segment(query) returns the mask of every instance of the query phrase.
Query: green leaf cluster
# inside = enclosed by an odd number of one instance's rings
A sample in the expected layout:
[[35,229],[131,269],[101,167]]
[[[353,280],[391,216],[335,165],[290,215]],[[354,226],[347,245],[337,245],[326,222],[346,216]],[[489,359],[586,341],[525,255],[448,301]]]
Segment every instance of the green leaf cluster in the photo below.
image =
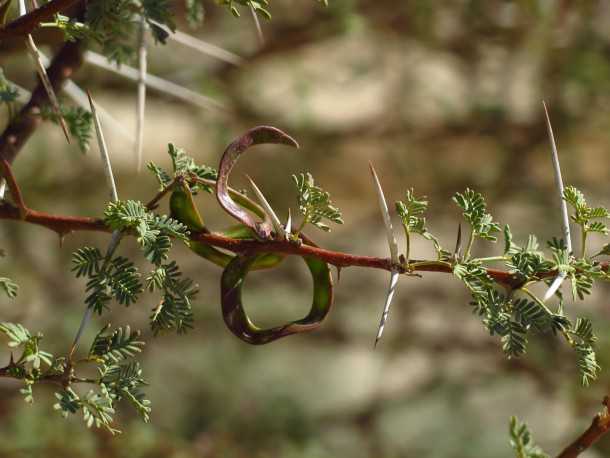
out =
[[64,419],[70,414],[74,414],[81,410],[83,414],[83,419],[88,428],[95,426],[98,428],[104,428],[112,434],[120,433],[120,431],[112,427],[113,419],[115,412],[110,394],[105,389],[100,393],[93,390],[88,391],[87,394],[81,397],[70,387],[68,387],[60,392],[55,393],[57,400],[54,409],[60,411]]
[[122,360],[134,357],[136,354],[141,352],[145,342],[138,340],[141,334],[137,331],[132,333],[129,325],[123,328],[119,327],[114,331],[109,333],[110,325],[107,325],[96,335],[91,346],[88,356],[90,360],[117,363]]
[[271,15],[267,8],[269,4],[268,0],[216,0],[217,4],[224,6],[230,10],[232,14],[236,17],[240,17],[241,15],[239,10],[236,5],[240,5],[248,7],[253,8],[255,12],[261,16],[266,19],[271,19]]
[[59,14],[55,14],[53,22],[40,23],[41,27],[51,27],[60,29],[64,35],[64,40],[69,41],[74,41],[91,37],[91,31],[88,25],[70,17]]
[[[584,259],[576,260],[568,255],[564,240],[554,239],[547,243],[552,253],[552,259],[547,259],[541,250],[535,236],[530,235],[524,247],[515,244],[509,226],[504,227],[504,255],[500,257],[456,260],[453,264],[453,273],[462,281],[472,294],[472,305],[475,313],[480,316],[490,334],[500,336],[502,347],[508,357],[517,357],[526,353],[528,341],[527,337],[530,332],[561,334],[575,351],[582,383],[586,385],[597,376],[599,370],[593,344],[595,340],[590,322],[580,317],[574,325],[564,313],[561,292],[556,293],[560,300],[558,309],[553,312],[527,288],[528,284],[543,281],[549,284],[554,280],[549,274],[553,272],[563,273],[571,278],[574,298],[589,294],[594,280],[607,278],[607,274],[602,270],[600,265]],[[494,281],[488,274],[484,262],[502,260],[509,269],[509,273],[515,275],[522,284],[507,295],[498,292]],[[520,297],[516,293],[524,293],[528,298]]]
[[169,142],[168,147],[168,154],[172,162],[173,173],[169,173],[157,165],[153,162],[148,163],[147,167],[156,178],[160,186],[160,190],[164,190],[175,178],[182,177],[186,178],[191,193],[196,194],[200,189],[211,194],[213,191],[213,186],[200,180],[207,180],[216,181],[218,174],[215,168],[204,165],[198,165],[192,157],[186,153],[184,149],[177,147],[173,144]]
[[396,211],[400,218],[405,233],[407,245],[406,254],[407,261],[410,257],[410,233],[422,235],[425,239],[432,241],[438,253],[440,254],[441,248],[437,238],[432,235],[428,230],[426,226],[426,218],[423,216],[428,208],[428,202],[425,197],[419,197],[415,196],[413,188],[406,191],[405,201],[395,201],[395,207]]
[[198,287],[191,279],[183,277],[182,273],[174,261],[165,265],[161,265],[148,276],[146,280],[148,291],[162,290],[162,299],[155,308],[150,318],[151,329],[156,336],[160,332],[174,329],[179,333],[184,333],[193,327],[192,301],[198,293]]
[[[236,5],[239,5],[248,7],[253,8],[256,13],[260,15],[266,19],[271,19],[271,15],[268,9],[269,4],[269,0],[216,0],[216,3],[229,9],[233,15],[237,18],[241,16],[239,9]],[[328,0],[316,0],[324,6],[328,6]]]
[[195,28],[199,26],[203,23],[205,12],[202,0],[185,0],[186,18],[188,23],[190,27]]
[[590,233],[598,233],[604,235],[608,235],[609,231],[608,227],[600,219],[606,219],[610,217],[610,213],[604,206],[596,207],[589,206],[582,192],[573,186],[569,186],[564,189],[563,199],[572,207],[573,211],[571,218],[580,228],[581,232],[581,252],[582,258],[586,258],[586,249],[587,235]]
[[19,286],[13,281],[10,279],[6,277],[0,277],[0,289],[3,290],[6,295],[11,299],[16,297],[17,295],[18,290]]
[[[550,271],[554,266],[554,264],[546,260],[543,252],[539,250],[539,244],[535,235],[529,235],[526,245],[524,247],[520,247],[512,242],[512,235],[510,235],[510,230],[507,225],[504,230],[505,238],[505,246],[509,246],[505,253],[509,257],[506,263],[509,268],[511,273],[515,273],[525,279],[529,279]],[[506,240],[510,240],[508,243]]]
[[185,225],[166,215],[160,216],[151,212],[139,201],[128,200],[109,203],[104,213],[106,223],[114,230],[135,232],[139,243],[147,260],[156,265],[160,264],[167,259],[172,245],[172,237],[188,243],[188,231]]
[[135,55],[135,44],[139,24],[138,15],[143,16],[150,27],[156,42],[165,43],[168,34],[153,22],[159,23],[174,31],[175,27],[170,0],[98,0],[87,7],[86,23],[89,27],[91,36],[101,47],[103,54],[113,61],[120,64],[130,61]]
[[142,376],[142,371],[138,362],[133,361],[120,364],[107,365],[99,368],[100,386],[104,388],[103,393],[107,393],[107,397],[111,400],[111,405],[124,399],[134,408],[145,422],[148,422],[151,410],[150,403],[142,389],[148,384]]
[[563,197],[566,202],[572,206],[574,212],[571,216],[572,220],[588,232],[598,232],[607,235],[609,230],[606,225],[602,223],[593,221],[597,219],[605,219],[610,217],[610,214],[605,207],[590,207],[587,203],[583,193],[572,185],[565,188]]
[[514,415],[510,420],[509,430],[510,438],[510,444],[515,452],[515,458],[550,458],[538,445],[537,447],[534,442],[528,427],[525,423],[520,422]]
[[[149,401],[142,390],[147,383],[142,376],[142,371],[138,362],[132,359],[143,350],[144,342],[138,340],[140,332],[131,332],[129,325],[112,331],[108,324],[98,332],[92,343],[87,358],[72,362],[72,370],[81,363],[94,363],[97,367],[97,377],[85,379],[73,375],[68,379],[68,383],[63,390],[55,394],[57,401],[54,406],[64,417],[81,411],[86,425],[90,427],[104,428],[113,434],[121,432],[112,425],[116,411],[115,407],[118,402],[125,400],[138,412],[144,421],[148,421],[151,409]],[[72,385],[79,382],[97,386],[83,395],[79,394]]]
[[324,223],[324,219],[337,224],[344,224],[340,210],[331,204],[330,194],[315,184],[312,175],[309,173],[301,174],[292,176],[297,189],[297,201],[299,210],[304,217],[298,232],[307,224],[310,223],[322,230],[329,232],[331,227]]
[[[16,324],[8,322],[2,322],[0,325],[0,331],[9,339],[8,346],[12,349],[22,348],[22,354],[13,362],[12,366],[16,367],[28,364],[35,373],[39,373],[42,362],[48,366],[52,366],[53,355],[39,348],[39,343],[42,338],[42,334],[33,335],[24,327],[20,324]],[[24,367],[20,368],[25,371]]]
[[84,303],[100,315],[107,307],[112,299],[123,305],[128,306],[135,303],[143,289],[138,270],[132,262],[126,258],[118,256],[113,258],[104,257],[98,249],[93,247],[83,247],[72,254],[72,270],[77,277],[88,277],[86,288],[87,296]]
[[472,190],[468,187],[464,193],[456,193],[452,199],[462,210],[463,216],[471,227],[471,236],[465,253],[465,257],[469,256],[472,245],[476,237],[495,242],[497,238],[494,233],[499,232],[500,228],[499,224],[493,221],[492,216],[487,211],[487,206],[485,200],[481,194]]
[[[174,173],[174,177],[180,176],[191,177],[195,177],[204,180],[211,180],[216,181],[218,176],[217,170],[212,167],[204,165],[198,165],[192,157],[186,153],[187,152],[171,143],[168,146],[168,153],[172,161],[172,165]],[[190,190],[194,195],[200,190],[210,193],[213,193],[213,187],[196,181],[193,184],[189,183]]]

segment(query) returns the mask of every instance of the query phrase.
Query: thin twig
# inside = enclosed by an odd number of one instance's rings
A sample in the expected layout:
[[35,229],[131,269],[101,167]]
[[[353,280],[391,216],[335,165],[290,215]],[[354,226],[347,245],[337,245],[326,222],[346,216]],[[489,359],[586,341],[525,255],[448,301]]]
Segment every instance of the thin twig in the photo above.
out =
[[136,142],[135,148],[137,164],[136,168],[138,173],[141,171],[142,165],[143,146],[144,140],[144,130],[145,114],[146,92],[147,64],[147,42],[146,38],[147,26],[146,19],[142,15],[140,22],[138,42],[138,68],[139,72],[138,77],[137,104],[137,109]]
[[573,442],[556,457],[558,458],[575,458],[589,448],[610,430],[610,415],[608,411],[610,401],[607,395],[603,401],[603,410],[594,417],[591,424],[588,429],[584,432]]
[[169,192],[174,188],[176,184],[182,177],[175,178],[169,183],[150,200],[146,205],[146,209],[150,211],[156,208],[159,201]]

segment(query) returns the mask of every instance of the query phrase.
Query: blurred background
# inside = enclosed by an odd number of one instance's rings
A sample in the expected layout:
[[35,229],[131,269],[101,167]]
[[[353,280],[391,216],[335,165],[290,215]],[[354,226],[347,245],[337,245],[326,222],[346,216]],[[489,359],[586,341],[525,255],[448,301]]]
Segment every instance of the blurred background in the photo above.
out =
[[[309,171],[343,211],[345,223],[328,234],[307,231],[322,247],[366,255],[387,256],[387,243],[368,169],[368,160],[374,162],[389,201],[400,200],[409,187],[429,198],[428,226],[446,248],[454,247],[459,213],[450,196],[468,186],[485,194],[494,218],[510,225],[519,244],[532,232],[543,242],[562,233],[541,101],[548,102],[566,182],[582,189],[593,204],[610,205],[610,2],[523,1],[330,0],[328,9],[308,0],[273,0],[273,21],[261,23],[266,41],[261,45],[247,9],[239,20],[207,0],[204,26],[195,32],[179,19],[177,28],[244,58],[235,66],[172,42],[149,49],[149,72],[213,99],[216,104],[205,109],[150,89],[146,107],[145,158],[169,169],[168,141],[186,149],[198,161],[215,167],[228,141],[258,123],[278,126],[299,140],[301,150],[263,146],[243,157],[233,177],[234,187],[245,188],[244,172],[253,177],[282,217],[297,210],[291,174]],[[426,274],[421,278],[402,277],[383,340],[372,350],[388,280],[387,272],[355,268],[343,269],[333,310],[320,330],[256,348],[240,342],[225,329],[219,309],[220,270],[179,246],[173,255],[202,289],[195,307],[196,329],[184,336],[168,335],[153,338],[146,323],[156,300],[153,296],[127,309],[117,306],[90,326],[82,342],[90,342],[96,330],[107,322],[141,329],[148,343],[142,358],[153,407],[151,424],[143,424],[127,407],[116,417],[125,434],[111,438],[105,431],[87,431],[80,418],[63,419],[52,410],[53,387],[37,387],[33,406],[23,403],[16,382],[0,383],[0,456],[315,458],[320,457],[509,457],[508,418],[515,414],[530,425],[539,444],[554,455],[585,429],[610,388],[610,289],[601,284],[585,302],[567,301],[568,314],[592,317],[599,338],[600,379],[587,389],[580,387],[574,355],[563,341],[547,334],[532,339],[526,357],[507,361],[497,338],[489,336],[471,310],[466,289],[450,275]],[[66,352],[82,316],[85,284],[70,273],[70,253],[86,244],[105,248],[110,237],[103,234],[75,233],[62,240],[46,229],[3,221],[0,227],[0,245],[6,252],[0,271],[20,284],[19,297],[11,301],[0,295],[2,321],[20,322],[45,335],[46,346],[58,353]],[[46,122],[29,141],[13,166],[31,208],[59,214],[101,216],[108,195],[96,145],[84,156],[76,146],[67,146],[58,127]],[[133,82],[88,64],[74,76],[121,125],[105,124],[121,198],[147,201],[156,191],[155,179],[146,171],[136,174],[132,137],[135,133],[136,89]],[[305,266],[297,259],[290,259],[274,271],[251,274],[244,293],[248,310],[262,326],[302,316],[310,304],[310,283]],[[25,54],[6,48],[0,58],[6,77],[29,89],[35,85],[33,67]],[[211,228],[221,229],[231,222],[208,195],[197,200]],[[609,437],[583,456],[590,458],[610,456]],[[414,258],[434,257],[430,243],[416,239]],[[146,264],[133,240],[125,240],[119,249]],[[476,255],[500,254],[501,245],[478,243]],[[50,38],[42,47],[49,55],[56,47]]]

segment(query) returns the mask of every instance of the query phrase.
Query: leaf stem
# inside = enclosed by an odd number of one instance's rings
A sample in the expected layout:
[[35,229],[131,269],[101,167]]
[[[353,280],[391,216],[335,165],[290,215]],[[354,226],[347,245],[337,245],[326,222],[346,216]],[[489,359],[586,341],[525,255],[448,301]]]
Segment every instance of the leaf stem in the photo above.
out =
[[504,255],[500,256],[495,256],[489,257],[477,258],[477,261],[484,262],[507,261],[505,260],[510,259],[506,256],[502,256]]
[[474,228],[472,228],[470,236],[466,250],[464,255],[464,259],[467,260],[470,258],[471,250],[472,247],[475,239],[476,234]]

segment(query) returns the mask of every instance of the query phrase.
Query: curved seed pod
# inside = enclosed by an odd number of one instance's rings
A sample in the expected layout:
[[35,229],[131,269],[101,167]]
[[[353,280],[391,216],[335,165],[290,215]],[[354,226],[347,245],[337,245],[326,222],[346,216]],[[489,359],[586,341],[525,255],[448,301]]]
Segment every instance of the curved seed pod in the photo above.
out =
[[[186,225],[189,230],[201,232],[202,231],[207,231],[202,218],[197,208],[194,203],[191,191],[185,183],[180,183],[174,190],[170,197],[170,211],[171,217]],[[207,244],[200,242],[191,241],[190,246],[191,250],[202,257],[221,267],[225,267],[232,260],[231,256]]]
[[188,229],[194,231],[207,231],[202,218],[197,208],[194,203],[192,194],[186,183],[181,183],[175,187],[170,197],[170,216],[188,227]]
[[[191,191],[185,183],[181,183],[180,185],[176,186],[170,197],[170,213],[173,218],[186,225],[189,230],[201,232],[202,231],[207,231],[202,218],[194,202]],[[198,255],[221,267],[225,268],[233,258],[233,256],[203,242],[191,241],[189,245],[191,250]],[[282,261],[285,256],[271,253],[261,256],[252,267],[253,270],[264,269],[274,267]],[[253,232],[245,226],[241,225],[238,227],[233,227],[221,234],[234,238],[254,238]]]
[[260,255],[245,255],[235,257],[224,270],[221,281],[221,299],[223,318],[230,331],[243,341],[253,345],[259,345],[266,344],[283,337],[294,334],[311,331],[317,329],[330,310],[333,300],[333,287],[332,278],[328,264],[316,258],[310,257],[303,257],[311,273],[314,285],[312,306],[308,315],[302,319],[284,325],[266,329],[259,328],[251,321],[246,313],[242,304],[242,288],[246,276]]
[[218,172],[218,179],[216,185],[216,196],[221,206],[232,216],[253,230],[257,237],[264,239],[270,238],[273,226],[270,221],[258,222],[233,200],[229,194],[229,190],[228,181],[231,170],[235,165],[240,155],[244,153],[249,147],[259,144],[284,144],[298,148],[298,143],[291,137],[277,128],[266,126],[258,126],[248,131],[243,135],[235,140],[226,148],[221,159]]

